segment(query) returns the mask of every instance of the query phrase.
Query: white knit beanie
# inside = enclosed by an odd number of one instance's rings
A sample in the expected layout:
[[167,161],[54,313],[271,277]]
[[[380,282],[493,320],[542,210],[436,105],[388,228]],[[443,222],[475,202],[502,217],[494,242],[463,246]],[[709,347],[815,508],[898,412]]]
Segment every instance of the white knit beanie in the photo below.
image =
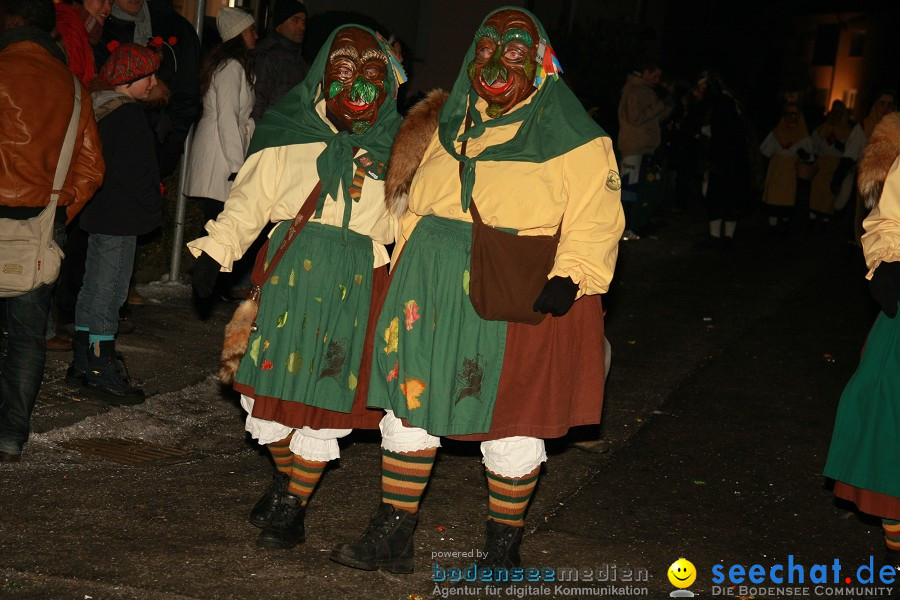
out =
[[241,34],[241,32],[254,24],[254,18],[248,13],[238,8],[224,7],[220,9],[216,19],[216,23],[219,34],[223,42],[225,42]]

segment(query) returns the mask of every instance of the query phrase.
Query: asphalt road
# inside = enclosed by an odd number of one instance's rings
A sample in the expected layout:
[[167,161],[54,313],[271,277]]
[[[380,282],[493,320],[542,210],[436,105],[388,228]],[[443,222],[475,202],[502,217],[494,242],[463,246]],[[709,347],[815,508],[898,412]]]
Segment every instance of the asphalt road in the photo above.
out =
[[[556,580],[492,584],[446,580],[465,577],[466,554],[481,549],[486,492],[476,444],[446,443],[423,502],[416,538],[416,571],[411,575],[356,571],[326,560],[334,543],[358,537],[378,501],[380,464],[377,435],[356,433],[343,444],[341,460],[329,467],[307,513],[307,543],[287,552],[256,548],[256,529],[246,522],[248,511],[271,477],[267,457],[243,434],[242,412],[234,396],[212,380],[221,333],[231,308],[220,306],[206,322],[196,318],[185,286],[143,285],[149,305],[135,311],[136,332],[119,339],[133,373],[153,395],[139,406],[111,409],[68,388],[62,380],[69,355],[51,355],[34,418],[34,432],[22,463],[0,467],[0,597],[72,599],[285,598],[405,600],[423,598],[588,598],[603,594],[666,597],[673,589],[666,572],[679,556],[692,561],[698,577],[689,590],[701,596],[781,597],[771,582],[746,590],[715,584],[715,565],[727,576],[732,565],[771,567],[791,560],[805,568],[809,596],[816,595],[809,568],[838,560],[853,583],[824,594],[855,598],[856,568],[872,558],[876,573],[883,563],[878,523],[835,504],[821,475],[839,394],[854,369],[873,314],[864,283],[861,255],[837,227],[775,239],[766,236],[761,218],[748,219],[729,251],[695,247],[706,231],[700,216],[678,213],[651,237],[622,243],[615,286],[606,298],[608,335],[614,351],[601,426],[577,429],[569,437],[548,443],[550,456],[528,515],[522,561]],[[90,453],[101,441],[119,444],[118,460],[151,457],[132,466]],[[602,438],[600,453],[582,451],[571,443]],[[579,582],[558,582],[565,568],[579,569]]]

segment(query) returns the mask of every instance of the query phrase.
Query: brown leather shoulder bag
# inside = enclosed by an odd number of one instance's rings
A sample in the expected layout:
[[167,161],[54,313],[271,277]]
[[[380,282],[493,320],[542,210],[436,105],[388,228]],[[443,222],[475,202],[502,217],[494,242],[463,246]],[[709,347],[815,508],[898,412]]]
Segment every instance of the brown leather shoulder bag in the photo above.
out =
[[[533,306],[544,287],[554,263],[562,227],[562,222],[554,235],[521,236],[484,224],[473,196],[470,200],[470,212],[473,220],[470,262],[470,275],[469,296],[476,313],[484,319],[531,324],[539,324],[547,314],[534,311]],[[460,153],[465,156],[466,144],[464,140]],[[464,166],[460,161],[460,176]],[[467,115],[466,130],[470,124]]]

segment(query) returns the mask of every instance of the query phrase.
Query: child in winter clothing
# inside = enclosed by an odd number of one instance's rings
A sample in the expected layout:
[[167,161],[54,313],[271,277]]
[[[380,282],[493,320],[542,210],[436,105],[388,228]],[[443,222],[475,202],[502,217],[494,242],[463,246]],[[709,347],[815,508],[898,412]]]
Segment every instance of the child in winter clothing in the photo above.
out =
[[125,302],[132,272],[137,236],[150,232],[162,223],[160,180],[155,154],[153,135],[140,104],[157,84],[155,73],[159,67],[159,57],[153,50],[134,44],[116,45],[94,83],[93,104],[107,169],[104,182],[82,213],[80,225],[89,235],[85,277],[76,305],[74,360],[67,373],[67,381],[84,385],[112,404],[129,404],[143,401],[143,391],[130,385],[127,374],[121,372],[115,349],[119,307]]

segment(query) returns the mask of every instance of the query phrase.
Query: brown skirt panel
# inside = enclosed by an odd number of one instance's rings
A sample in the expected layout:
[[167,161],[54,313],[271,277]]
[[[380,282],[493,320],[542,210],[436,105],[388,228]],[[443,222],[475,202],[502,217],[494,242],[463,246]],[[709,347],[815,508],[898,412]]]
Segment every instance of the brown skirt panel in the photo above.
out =
[[374,343],[374,334],[378,318],[385,295],[388,279],[387,266],[375,268],[372,286],[372,302],[370,307],[363,353],[359,370],[358,383],[351,412],[345,413],[309,406],[299,401],[295,401],[256,395],[251,387],[236,383],[233,388],[238,392],[254,398],[253,417],[277,422],[289,427],[296,428],[307,426],[313,429],[377,429],[384,412],[380,409],[367,409],[366,404]]
[[900,498],[856,487],[836,480],[833,492],[835,496],[854,503],[860,511],[877,517],[900,521]]
[[510,323],[507,330],[506,347],[490,432],[450,437],[457,440],[480,441],[516,436],[527,436],[546,439],[561,437],[573,426],[600,423],[601,417],[605,377],[604,369],[603,316],[600,295],[591,295],[580,298],[564,317],[548,317],[538,325]]

